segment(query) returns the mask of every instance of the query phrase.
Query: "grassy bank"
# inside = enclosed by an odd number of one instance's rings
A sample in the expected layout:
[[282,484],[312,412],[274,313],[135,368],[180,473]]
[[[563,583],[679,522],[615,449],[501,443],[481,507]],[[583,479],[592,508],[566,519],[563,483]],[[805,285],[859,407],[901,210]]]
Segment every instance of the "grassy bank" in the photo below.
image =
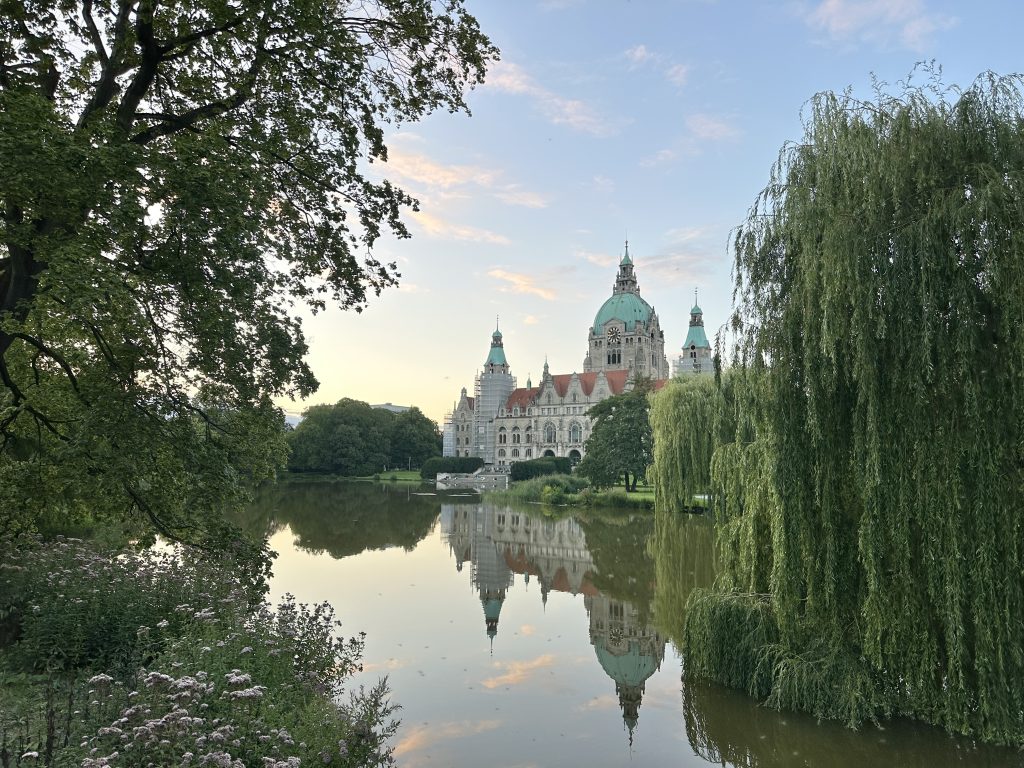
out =
[[112,550],[78,540],[62,539],[45,543],[35,540],[0,541],[0,754],[12,756],[10,765],[79,765],[84,767],[153,765],[288,766],[322,764],[353,766],[386,765],[391,760],[387,740],[396,729],[384,684],[354,692],[340,705],[343,684],[359,665],[363,638],[343,640],[335,636],[337,626],[330,605],[304,606],[287,599],[274,610],[262,599],[262,581],[243,577],[233,560],[198,557],[182,550],[140,553]]
[[390,470],[368,476],[349,476],[325,473],[290,472],[281,477],[291,482],[339,482],[356,481],[410,483],[419,484],[424,481],[420,474],[419,470]]
[[602,490],[590,488],[586,479],[575,475],[547,475],[545,476],[515,482],[505,491],[490,492],[485,496],[498,500],[512,500],[561,506],[636,509],[654,509],[654,489],[644,488],[628,494],[623,486]]

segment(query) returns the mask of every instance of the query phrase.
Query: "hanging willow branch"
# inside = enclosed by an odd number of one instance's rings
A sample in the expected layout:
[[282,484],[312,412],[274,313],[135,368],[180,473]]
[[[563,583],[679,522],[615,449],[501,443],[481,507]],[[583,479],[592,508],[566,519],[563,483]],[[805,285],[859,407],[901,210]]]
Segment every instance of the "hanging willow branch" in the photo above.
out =
[[[692,598],[686,634],[696,659],[687,670],[758,690],[768,669],[770,703],[851,721],[899,712],[989,741],[1024,743],[1024,379],[1024,98],[1021,78],[986,74],[963,92],[944,89],[934,80],[896,95],[878,92],[872,104],[829,92],[813,98],[802,143],[784,147],[767,185],[735,239],[737,317],[745,359],[767,361],[762,378],[737,379],[757,396],[737,399],[757,430],[755,442],[721,441],[713,445],[712,482],[724,483],[720,535],[724,572],[715,590]],[[747,644],[728,634],[763,620],[767,604],[772,625]],[[745,658],[695,649],[697,642],[747,650]]]

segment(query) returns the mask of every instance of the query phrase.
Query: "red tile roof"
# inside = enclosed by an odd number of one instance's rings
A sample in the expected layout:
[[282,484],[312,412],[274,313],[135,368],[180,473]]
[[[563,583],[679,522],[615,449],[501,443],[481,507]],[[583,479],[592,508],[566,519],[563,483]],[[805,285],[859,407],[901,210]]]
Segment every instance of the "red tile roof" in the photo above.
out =
[[[530,388],[518,388],[512,391],[507,400],[505,407],[510,410],[514,407],[526,408],[535,403],[537,397],[541,391],[541,386]],[[631,372],[625,370],[604,371],[611,395],[623,394]],[[590,396],[594,389],[598,376],[598,372],[575,373],[578,378],[583,392],[585,396]],[[574,374],[557,374],[552,376],[554,388],[559,397],[564,397],[567,393]],[[657,391],[665,385],[668,379],[660,379],[653,382],[653,390]]]

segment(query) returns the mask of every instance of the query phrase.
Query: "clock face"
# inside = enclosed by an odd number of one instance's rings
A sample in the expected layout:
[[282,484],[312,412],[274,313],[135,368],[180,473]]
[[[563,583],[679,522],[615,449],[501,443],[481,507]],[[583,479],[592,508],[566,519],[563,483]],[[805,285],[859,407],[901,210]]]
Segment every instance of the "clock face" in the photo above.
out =
[[607,330],[607,337],[609,341],[615,343],[619,342],[620,338],[620,329],[617,327],[609,327]]

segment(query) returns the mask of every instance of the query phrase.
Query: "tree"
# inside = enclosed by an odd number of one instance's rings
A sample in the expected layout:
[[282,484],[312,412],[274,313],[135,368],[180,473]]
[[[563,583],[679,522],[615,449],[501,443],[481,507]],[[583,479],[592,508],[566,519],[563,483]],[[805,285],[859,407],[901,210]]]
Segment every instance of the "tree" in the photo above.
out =
[[43,513],[142,516],[150,528],[177,539],[209,536],[219,508],[238,500],[245,482],[272,475],[284,454],[279,415],[270,398],[311,394],[318,384],[303,358],[306,348],[294,305],[302,302],[316,311],[331,303],[359,311],[370,296],[397,282],[396,265],[378,262],[369,251],[384,228],[406,238],[399,211],[417,203],[374,171],[387,157],[384,129],[440,109],[462,110],[464,91],[478,83],[497,52],[459,0],[274,1],[52,0],[32,4],[13,0],[0,12],[0,510],[0,530],[31,526]]
[[419,468],[428,458],[442,455],[442,436],[435,421],[428,419],[416,406],[395,415],[390,438],[390,467]]
[[[688,673],[745,688],[773,704],[854,723],[899,712],[989,741],[1024,743],[1024,641],[1019,618],[1024,612],[1024,509],[1020,502],[1024,479],[1024,291],[1024,89],[1021,78],[988,74],[963,91],[945,88],[935,79],[892,96],[880,88],[871,102],[826,92],[813,98],[802,142],[785,147],[766,187],[735,238],[739,387],[718,410],[735,418],[734,438],[715,430],[712,478],[723,559],[715,590],[695,592],[689,603],[684,642]],[[747,443],[739,438],[743,421],[753,426]]]
[[645,474],[652,461],[653,442],[649,418],[649,395],[653,384],[647,379],[638,379],[630,392],[608,398],[592,406],[589,411],[593,424],[591,435],[586,444],[586,455],[577,467],[579,473],[589,478],[596,487],[613,486],[622,476],[627,492],[635,491],[638,479]]
[[395,414],[383,409],[375,409],[365,402],[344,398],[336,404],[312,406],[305,411],[303,420],[287,437],[291,453],[289,468],[294,471],[338,474],[348,476],[368,476],[380,472],[387,466],[391,450],[391,436],[394,428]]

